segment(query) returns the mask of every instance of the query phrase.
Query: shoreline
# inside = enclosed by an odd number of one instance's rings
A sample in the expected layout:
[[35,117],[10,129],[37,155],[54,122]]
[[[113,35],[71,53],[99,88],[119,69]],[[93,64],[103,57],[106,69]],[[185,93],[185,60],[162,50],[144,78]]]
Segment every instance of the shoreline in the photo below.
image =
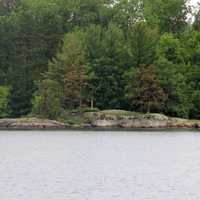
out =
[[156,114],[158,113],[150,114],[144,114],[126,111],[118,110],[105,110],[107,111],[90,112],[82,114],[81,117],[82,122],[77,122],[78,120],[71,123],[67,121],[62,120],[61,122],[53,120],[36,118],[0,119],[0,130],[35,130],[72,130],[99,131],[97,130],[104,131],[112,130],[127,131],[135,131],[139,130],[144,131],[154,131],[159,130],[157,131],[167,130],[171,131],[176,130],[200,130],[200,120],[189,120],[185,119],[168,117],[162,114]]
[[68,131],[77,132],[89,132],[87,133],[94,132],[117,132],[125,132],[129,133],[134,132],[156,132],[154,133],[161,132],[181,132],[194,132],[198,133],[200,130],[199,128],[128,128],[130,129],[124,128],[113,127],[101,128],[85,128],[79,127],[81,128],[66,128],[62,129],[60,128],[56,129],[42,128],[44,129],[33,128],[29,128],[23,129],[25,128],[0,128],[0,133],[3,132],[20,132],[18,131],[27,132],[36,132],[40,131],[45,132],[50,132],[54,131],[59,132],[70,132]]

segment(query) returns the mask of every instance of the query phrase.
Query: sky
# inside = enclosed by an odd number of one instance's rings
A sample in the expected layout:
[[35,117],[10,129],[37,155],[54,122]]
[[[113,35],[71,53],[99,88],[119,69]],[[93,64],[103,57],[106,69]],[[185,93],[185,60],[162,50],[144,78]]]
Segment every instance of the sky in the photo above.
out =
[[196,2],[200,2],[200,0],[191,0],[191,4],[194,5],[195,5],[198,3]]
[[[190,1],[190,5],[195,6],[196,6],[199,1],[200,4],[200,0],[188,0]],[[189,21],[192,22],[194,21],[194,17],[189,15],[188,18]],[[193,11],[195,12],[195,7],[193,8],[194,10]]]

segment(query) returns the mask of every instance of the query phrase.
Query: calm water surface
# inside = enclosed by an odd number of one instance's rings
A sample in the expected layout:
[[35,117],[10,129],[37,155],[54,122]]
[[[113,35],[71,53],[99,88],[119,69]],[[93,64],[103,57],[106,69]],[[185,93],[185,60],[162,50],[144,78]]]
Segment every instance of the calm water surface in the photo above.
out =
[[115,133],[91,132],[87,133],[79,132],[0,132],[0,199],[3,200],[200,200],[200,133],[196,132],[174,132],[170,133],[166,132],[159,133],[147,132],[126,133],[119,132]]

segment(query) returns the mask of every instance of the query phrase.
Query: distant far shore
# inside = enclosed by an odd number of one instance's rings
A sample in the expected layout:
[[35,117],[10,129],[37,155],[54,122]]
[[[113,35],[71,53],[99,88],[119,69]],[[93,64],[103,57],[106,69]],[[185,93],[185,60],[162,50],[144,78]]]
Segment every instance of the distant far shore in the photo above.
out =
[[[80,115],[77,115],[78,120],[74,120],[74,115],[76,118],[76,113],[73,113],[73,122],[67,121],[56,121],[47,119],[33,118],[28,118],[6,119],[0,119],[0,129],[3,130],[62,130],[74,128],[78,129],[87,128],[91,129],[100,128],[105,129],[109,128],[132,129],[191,129],[195,129],[200,130],[200,120],[189,120],[185,119],[168,117],[162,114],[143,114],[139,113],[120,110],[104,110],[106,111],[90,112],[84,113]],[[70,118],[70,116],[67,117]]]

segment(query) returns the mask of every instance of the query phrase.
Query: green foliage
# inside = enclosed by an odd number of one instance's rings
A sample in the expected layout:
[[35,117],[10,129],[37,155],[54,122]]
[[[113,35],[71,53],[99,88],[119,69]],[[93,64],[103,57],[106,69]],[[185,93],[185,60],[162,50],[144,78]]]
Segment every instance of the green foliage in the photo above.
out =
[[61,115],[62,111],[63,101],[63,90],[61,89],[59,84],[55,81],[47,79],[46,79],[39,83],[39,88],[37,92],[35,94],[33,101],[33,111],[32,109],[33,114],[38,115],[41,117],[52,119],[56,119],[57,118]]
[[9,92],[9,88],[4,86],[0,86],[0,118],[7,117],[8,115],[8,100]]
[[139,22],[129,28],[128,41],[130,55],[131,61],[131,66],[133,66],[137,67],[143,64],[149,65],[154,63],[155,57],[155,56],[157,44],[159,37],[158,33],[156,29],[152,29],[147,26],[147,23],[143,22]]
[[29,71],[28,73],[24,67],[19,67],[14,69],[10,72],[10,74],[12,77],[12,79],[10,81],[10,91],[9,100],[8,105],[9,103],[10,116],[13,117],[18,117],[27,115],[30,111],[31,113],[32,102],[31,104],[33,89],[34,89],[33,84],[30,79],[27,78],[31,76]]
[[192,106],[190,113],[190,117],[194,119],[200,119],[200,90],[196,90],[198,91],[194,91],[191,98]]
[[171,34],[167,34],[166,32],[160,39],[159,44],[157,50],[157,56],[163,58],[164,58],[173,63],[183,63],[184,61],[184,53],[181,44],[181,42]]
[[81,107],[82,102],[83,98],[83,93],[87,83],[86,68],[86,62],[85,57],[82,46],[79,39],[78,35],[73,34],[69,34],[66,39],[62,55],[63,60],[61,59],[59,60],[63,61],[64,66],[65,70],[64,81],[64,87],[65,105],[69,107],[73,107],[73,105],[78,105]]
[[158,75],[161,83],[161,85],[168,97],[164,108],[164,112],[169,115],[172,116],[183,117],[188,118],[189,115],[190,105],[188,93],[189,93],[189,87],[187,84],[186,77],[185,77],[183,72],[182,71],[185,66],[183,65],[177,65],[172,63],[165,59],[161,58],[156,62],[156,63]]
[[80,39],[82,37],[82,33],[78,31],[74,32],[76,33],[71,33],[67,34],[63,42],[63,47],[61,51],[59,51],[53,61],[49,63],[49,67],[48,71],[44,75],[45,79],[39,83],[39,89],[36,93],[35,98],[33,104],[34,105],[33,110],[34,113],[53,119],[57,118],[61,113],[62,110],[67,107],[68,108],[73,107],[78,101],[78,106],[83,97],[83,90],[85,86],[86,81],[85,72],[85,63],[84,54],[82,48],[82,43]]
[[55,53],[63,34],[63,26],[61,17],[58,14],[58,10],[56,5],[48,4],[44,3],[47,1],[42,1],[38,4],[34,4],[34,1],[22,1],[20,5],[15,9],[12,10],[8,16],[2,16],[0,22],[1,47],[0,56],[0,71],[2,71],[0,82],[10,85],[11,89],[11,94],[9,98],[10,116],[17,117],[28,114],[31,110],[32,105],[31,103],[32,95],[35,89],[34,81],[40,79],[42,72],[46,71],[48,65],[48,61]]
[[118,2],[114,5],[113,14],[113,21],[119,25],[125,33],[125,35],[129,28],[129,27],[134,25],[136,23],[144,20],[143,3],[141,0],[122,0],[120,1],[116,1]]
[[[156,77],[151,71],[146,77],[154,77],[159,83],[154,89],[156,95],[162,87],[168,97],[163,106],[154,106],[156,110],[172,116],[183,117],[199,118],[199,109],[198,105],[200,85],[200,14],[198,6],[196,12],[194,24],[188,23],[187,19],[191,9],[186,0],[53,0],[0,0],[0,84],[10,88],[8,93],[2,92],[1,103],[6,106],[6,111],[0,111],[11,117],[17,117],[28,115],[32,110],[37,114],[53,119],[59,117],[64,110],[76,108],[80,105],[89,106],[90,102],[100,109],[119,109],[136,110],[137,106],[130,98],[136,88],[133,86],[141,85],[140,89],[146,86],[137,79],[138,70],[143,66],[155,65]],[[142,97],[146,98],[144,92]]]
[[167,115],[189,118],[190,105],[189,96],[190,85],[187,84],[187,78],[186,74],[187,74],[188,67],[185,62],[185,55],[184,48],[180,40],[176,38],[171,34],[165,34],[161,37],[157,51],[157,58],[156,65],[160,81],[163,88],[168,97],[164,110]]
[[64,92],[64,96],[65,106],[70,107],[72,107],[78,103],[78,105],[80,104],[83,98],[83,95],[84,89],[86,85],[87,80],[86,73],[86,63],[85,56],[83,50],[82,43],[81,39],[83,38],[83,33],[77,30],[76,32],[67,34],[64,39],[63,43],[63,47],[61,51],[58,52],[56,57],[54,58],[52,62],[49,63],[49,69],[45,76],[50,79],[53,80],[57,81],[60,85]]
[[188,0],[154,0],[148,1],[150,0],[144,0],[145,19],[146,19],[150,26],[157,27],[158,27],[161,33],[172,33],[176,35],[182,34],[182,33],[185,29],[187,26],[187,22],[186,22],[188,15],[190,12],[190,8],[187,4]]
[[127,52],[126,48],[123,34],[121,30],[114,24],[110,24],[107,29],[102,29],[99,27],[89,27],[86,38],[86,46],[88,51],[89,73],[89,88],[88,88],[91,97],[95,102],[95,106],[101,109],[105,108],[109,109],[110,108],[118,108],[123,107],[124,102],[123,101],[124,94],[123,83],[123,79],[121,78],[123,74],[123,68],[127,62],[126,57],[126,52]]
[[[192,30],[187,34],[185,34],[181,41],[185,48],[186,53],[186,61],[193,65],[199,65],[200,63],[200,32]],[[193,66],[194,68],[196,67],[194,66]]]

